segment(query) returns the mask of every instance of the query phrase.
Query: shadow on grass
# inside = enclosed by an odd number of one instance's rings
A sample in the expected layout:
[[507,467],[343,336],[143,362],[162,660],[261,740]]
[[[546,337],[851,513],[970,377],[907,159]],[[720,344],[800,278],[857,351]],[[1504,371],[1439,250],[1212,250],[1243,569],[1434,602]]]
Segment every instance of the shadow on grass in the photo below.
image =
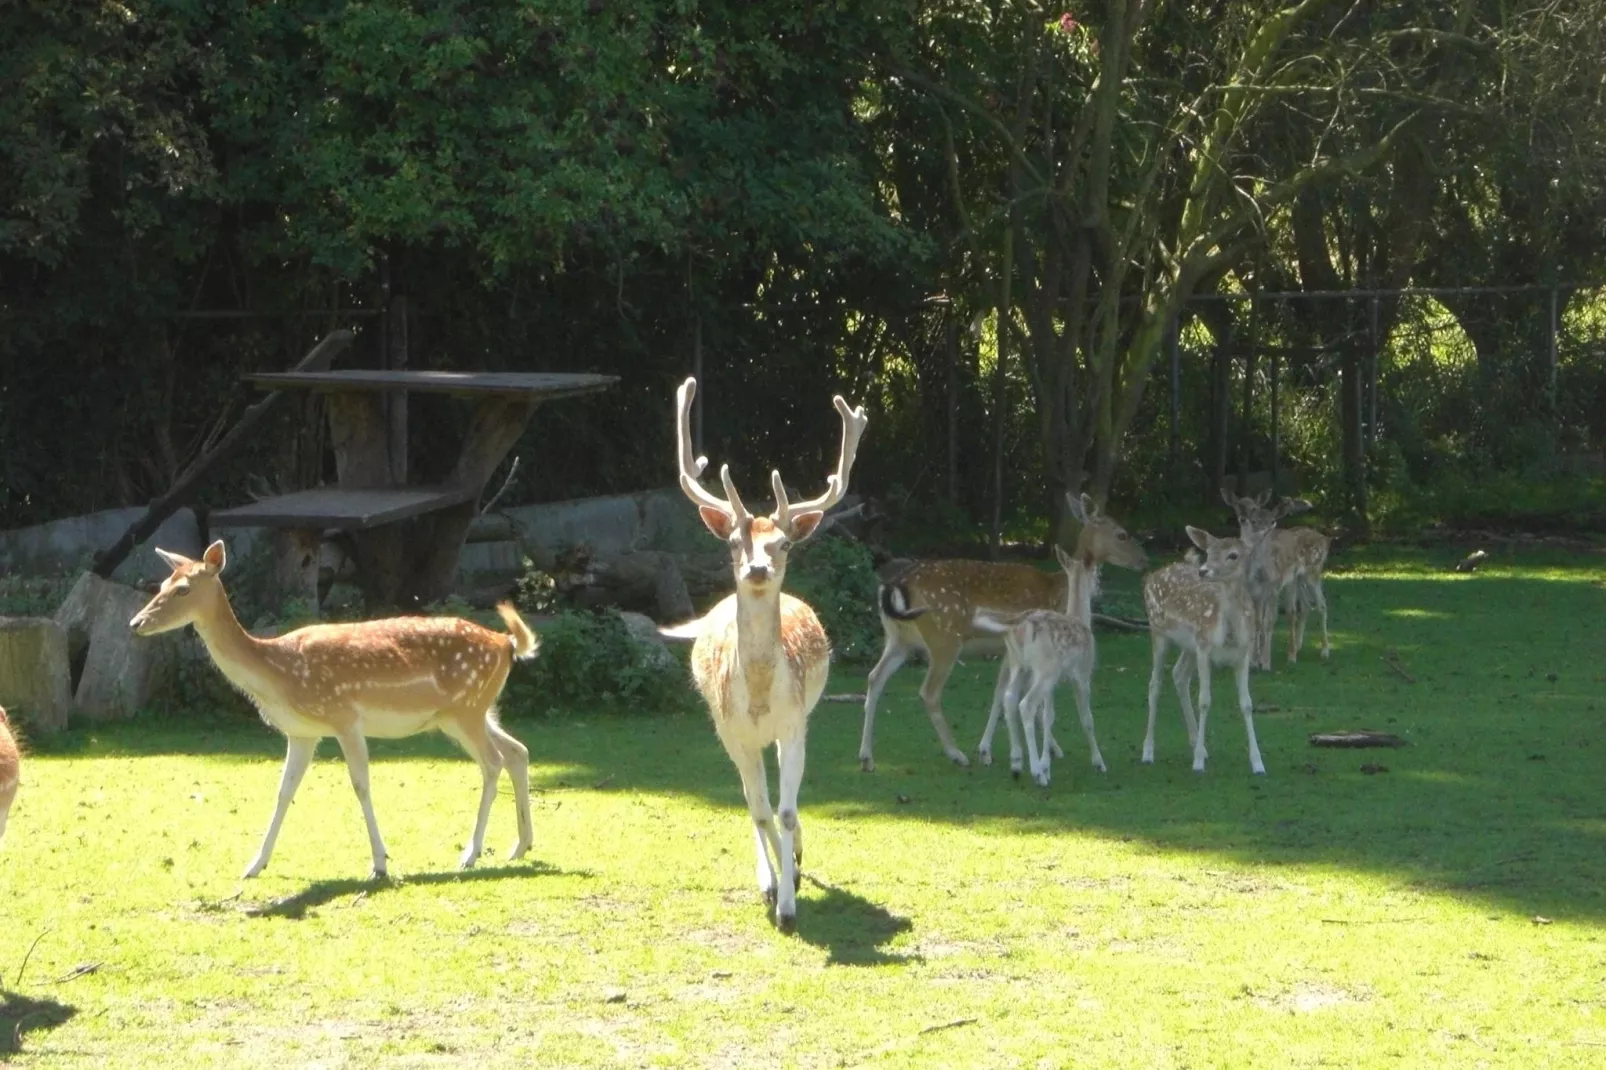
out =
[[918,957],[883,950],[883,946],[899,935],[912,929],[911,922],[854,893],[804,874],[804,880],[824,893],[823,897],[809,899],[799,904],[796,935],[805,942],[829,951],[828,965],[859,966],[900,965],[919,960]]
[[310,910],[349,896],[355,901],[414,885],[450,885],[491,881],[516,880],[550,876],[593,876],[589,871],[567,871],[536,861],[468,870],[417,874],[402,878],[356,879],[336,879],[316,881],[297,893],[266,903],[244,905],[241,911],[248,916],[302,920]]
[[64,1024],[77,1014],[76,1007],[53,1000],[30,997],[0,988],[0,1057],[21,1053],[25,1036],[29,1033],[48,1031]]
[[[1252,677],[1257,733],[1269,776],[1249,777],[1244,734],[1227,673],[1216,673],[1207,773],[1192,774],[1176,697],[1165,679],[1154,766],[1141,765],[1150,646],[1143,635],[1101,635],[1093,705],[1108,774],[1092,774],[1068,694],[1060,693],[1059,739],[1067,752],[1048,791],[1011,780],[1005,764],[959,770],[943,759],[916,693],[925,669],[913,664],[893,676],[876,723],[876,773],[862,774],[857,759],[862,712],[856,703],[821,703],[811,719],[803,811],[828,812],[839,831],[858,821],[907,821],[1083,833],[1134,842],[1165,854],[1265,866],[1338,867],[1527,915],[1606,921],[1606,817],[1597,785],[1606,732],[1606,681],[1597,655],[1606,645],[1601,556],[1493,561],[1473,576],[1448,572],[1462,551],[1358,555],[1326,583],[1335,645],[1331,663],[1316,659],[1320,630],[1312,620],[1302,661],[1285,665],[1280,626],[1274,671]],[[655,793],[696,798],[743,813],[740,782],[704,716],[520,718],[512,708],[509,727],[530,748],[536,789]],[[118,759],[184,752],[277,763],[283,744],[257,722],[227,728],[134,724],[75,731],[84,757]],[[876,955],[877,906],[827,887],[825,898],[799,917],[806,936],[844,962]],[[957,669],[942,699],[955,735],[972,754],[987,714],[997,662],[972,659]],[[1310,747],[1309,732],[1363,728],[1397,733],[1412,744],[1398,751],[1329,751]],[[376,763],[461,757],[449,740],[426,737],[375,746]],[[863,691],[864,667],[835,665],[827,693]],[[362,882],[340,882],[323,899],[364,890]]]

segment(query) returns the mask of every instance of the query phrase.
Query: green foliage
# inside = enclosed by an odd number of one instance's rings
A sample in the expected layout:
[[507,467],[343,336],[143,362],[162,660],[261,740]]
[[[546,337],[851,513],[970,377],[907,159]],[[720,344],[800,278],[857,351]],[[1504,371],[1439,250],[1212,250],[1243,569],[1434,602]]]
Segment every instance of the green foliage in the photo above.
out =
[[827,535],[815,542],[805,543],[792,557],[787,567],[786,586],[788,592],[806,602],[814,609],[831,642],[835,660],[862,661],[878,656],[882,643],[882,632],[876,607],[877,579],[871,554],[860,542]]
[[507,712],[559,713],[587,709],[642,713],[684,712],[694,706],[685,665],[665,648],[636,639],[618,613],[563,610],[540,629],[541,649],[533,661],[516,665],[502,705]]

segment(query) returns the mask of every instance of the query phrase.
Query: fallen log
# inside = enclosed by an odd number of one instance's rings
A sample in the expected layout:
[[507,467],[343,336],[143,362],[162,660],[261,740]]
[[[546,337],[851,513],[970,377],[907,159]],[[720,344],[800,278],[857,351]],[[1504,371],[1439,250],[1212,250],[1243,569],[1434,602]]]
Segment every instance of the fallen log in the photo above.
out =
[[1312,733],[1309,737],[1310,745],[1320,747],[1345,748],[1398,747],[1408,746],[1407,742],[1397,735],[1369,730],[1355,730],[1324,733]]

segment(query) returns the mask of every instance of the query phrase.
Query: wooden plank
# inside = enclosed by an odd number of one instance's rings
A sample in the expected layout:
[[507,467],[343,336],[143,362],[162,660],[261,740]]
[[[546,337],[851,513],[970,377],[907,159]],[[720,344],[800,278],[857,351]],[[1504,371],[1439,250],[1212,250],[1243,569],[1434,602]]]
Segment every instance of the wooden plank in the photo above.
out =
[[610,388],[620,380],[618,376],[583,373],[460,372],[389,369],[341,369],[317,372],[268,372],[247,374],[244,379],[262,389],[296,387],[321,391],[408,391],[475,396],[497,395],[518,397],[531,400],[546,400],[592,393]]
[[345,530],[363,530],[447,508],[476,497],[477,488],[441,486],[379,489],[343,489],[335,487],[321,487],[263,500],[210,514],[209,521],[213,526],[232,527],[325,528]]

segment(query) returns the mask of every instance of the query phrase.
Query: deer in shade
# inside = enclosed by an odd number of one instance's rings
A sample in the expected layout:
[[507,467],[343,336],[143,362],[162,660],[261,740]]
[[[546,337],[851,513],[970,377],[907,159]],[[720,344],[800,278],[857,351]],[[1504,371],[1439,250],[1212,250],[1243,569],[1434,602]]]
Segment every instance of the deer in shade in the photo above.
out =
[[161,549],[157,551],[173,571],[150,601],[129,623],[136,636],[150,636],[192,625],[220,672],[255,704],[263,720],[289,741],[276,806],[257,855],[244,871],[247,879],[261,874],[271,858],[283,820],[321,740],[332,735],[339,744],[366,824],[374,878],[386,877],[388,857],[370,798],[368,738],[400,738],[435,729],[453,739],[478,762],[483,789],[472,834],[458,862],[469,869],[482,853],[485,832],[501,771],[506,767],[515,791],[518,838],[509,860],[523,856],[533,844],[526,748],[499,725],[495,705],[515,659],[535,655],[539,640],[510,603],[496,607],[508,630],[502,633],[456,617],[403,617],[352,623],[315,624],[272,639],[252,637],[236,618],[220,578],[227,562],[224,544],[217,540],[196,561]]
[[4,838],[10,812],[20,785],[20,751],[4,709],[0,707],[0,841]]
[[1331,539],[1313,527],[1277,527],[1281,518],[1308,510],[1311,504],[1301,499],[1284,498],[1275,506],[1269,505],[1269,491],[1255,497],[1236,497],[1223,487],[1222,496],[1239,520],[1241,538],[1258,540],[1255,557],[1250,566],[1250,587],[1255,598],[1257,642],[1255,664],[1262,669],[1272,669],[1272,644],[1280,602],[1289,618],[1287,661],[1294,664],[1303,645],[1306,619],[1312,606],[1320,613],[1322,628],[1321,658],[1330,658],[1327,602],[1322,582]]
[[[1056,610],[1068,605],[1069,575],[1061,570],[1049,574],[1029,564],[955,559],[918,561],[898,575],[886,578],[878,589],[878,606],[885,637],[883,650],[867,681],[860,754],[861,768],[874,771],[873,740],[875,717],[880,696],[893,674],[915,653],[924,652],[928,665],[919,695],[943,751],[956,765],[969,766],[968,758],[956,745],[941,705],[942,691],[962,651],[972,642],[997,638],[975,622],[978,612],[1007,615],[1038,609]],[[1147,563],[1147,555],[1126,530],[1084,494],[1067,502],[1082,524],[1073,557],[1091,557],[1090,582],[1095,590],[1102,563],[1140,571]],[[1000,667],[979,756],[984,765],[991,762],[990,740],[1003,707],[1008,665]],[[1050,736],[1050,746],[1057,758],[1061,752]]]

